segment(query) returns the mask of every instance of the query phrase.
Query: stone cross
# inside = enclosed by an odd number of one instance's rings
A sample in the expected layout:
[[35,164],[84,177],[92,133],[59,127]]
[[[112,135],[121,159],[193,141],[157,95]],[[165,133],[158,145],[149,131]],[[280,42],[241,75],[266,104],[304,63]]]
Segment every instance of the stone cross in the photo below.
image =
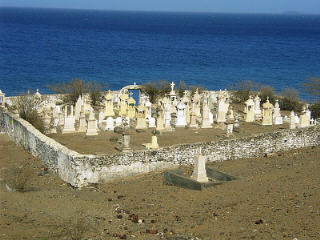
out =
[[174,90],[175,83],[173,82],[169,85],[171,85],[171,92],[175,91]]

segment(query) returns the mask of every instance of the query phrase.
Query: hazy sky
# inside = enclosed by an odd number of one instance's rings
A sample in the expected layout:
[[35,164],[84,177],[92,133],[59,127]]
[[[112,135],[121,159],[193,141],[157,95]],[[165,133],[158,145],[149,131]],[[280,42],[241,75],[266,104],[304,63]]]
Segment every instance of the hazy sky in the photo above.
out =
[[320,0],[0,0],[0,6],[32,7],[59,8],[72,8],[95,9],[122,10],[141,10],[164,11],[193,11],[197,12],[201,11],[210,12],[226,12],[249,13],[281,13],[287,11],[297,11],[303,13],[320,14]]

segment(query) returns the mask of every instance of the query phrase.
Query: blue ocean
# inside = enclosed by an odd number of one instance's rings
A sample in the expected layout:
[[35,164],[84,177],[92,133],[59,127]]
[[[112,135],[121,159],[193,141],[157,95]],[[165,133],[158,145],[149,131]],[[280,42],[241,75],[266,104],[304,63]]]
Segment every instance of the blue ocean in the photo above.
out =
[[[38,88],[43,93],[49,93],[48,84],[70,80],[76,78],[92,81],[106,82],[111,89],[118,89],[125,85],[135,83],[140,84],[150,81],[165,80],[178,82],[182,80],[188,85],[202,85],[209,89],[225,89],[238,80],[249,80],[270,85],[278,91],[290,87],[302,90],[301,83],[310,77],[320,77],[320,15],[263,15],[200,13],[138,12],[56,9],[0,8],[0,89],[8,95],[16,95],[29,90],[34,91]],[[309,97],[301,91],[302,98]]]

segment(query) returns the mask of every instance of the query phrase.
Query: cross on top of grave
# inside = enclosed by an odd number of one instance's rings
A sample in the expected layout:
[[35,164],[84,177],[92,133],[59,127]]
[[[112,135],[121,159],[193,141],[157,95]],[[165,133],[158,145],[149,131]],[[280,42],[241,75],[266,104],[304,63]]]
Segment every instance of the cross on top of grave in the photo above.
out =
[[169,85],[171,85],[171,90],[173,93],[174,89],[175,83],[173,82]]

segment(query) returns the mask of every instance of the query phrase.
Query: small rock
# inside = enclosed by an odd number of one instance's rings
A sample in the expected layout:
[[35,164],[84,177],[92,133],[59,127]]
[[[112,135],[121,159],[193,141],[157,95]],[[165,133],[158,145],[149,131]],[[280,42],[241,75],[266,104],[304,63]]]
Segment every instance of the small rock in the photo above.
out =
[[125,197],[122,195],[117,196],[118,199],[121,199]]
[[261,219],[257,220],[256,219],[255,224],[262,224],[263,222],[263,220]]

